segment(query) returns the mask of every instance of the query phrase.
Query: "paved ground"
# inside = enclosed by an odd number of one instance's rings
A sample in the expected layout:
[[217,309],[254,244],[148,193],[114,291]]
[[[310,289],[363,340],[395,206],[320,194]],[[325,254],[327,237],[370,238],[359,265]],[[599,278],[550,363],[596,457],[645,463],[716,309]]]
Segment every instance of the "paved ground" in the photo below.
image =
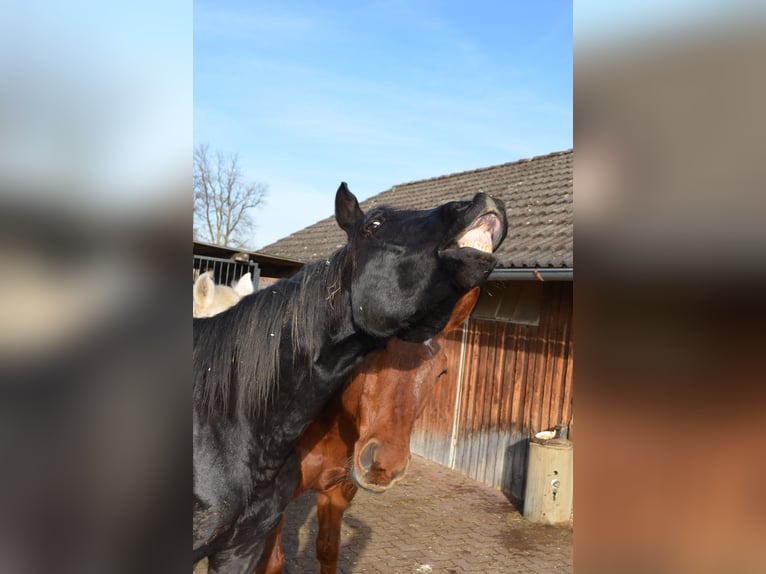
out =
[[[339,565],[339,574],[472,573],[542,573],[572,572],[572,528],[532,524],[524,520],[503,494],[465,476],[413,455],[407,476],[389,491],[378,495],[360,490],[345,514]],[[287,559],[286,574],[301,574],[319,571],[314,555],[314,542],[316,534],[316,518],[313,493],[306,493],[289,506],[284,537]]]

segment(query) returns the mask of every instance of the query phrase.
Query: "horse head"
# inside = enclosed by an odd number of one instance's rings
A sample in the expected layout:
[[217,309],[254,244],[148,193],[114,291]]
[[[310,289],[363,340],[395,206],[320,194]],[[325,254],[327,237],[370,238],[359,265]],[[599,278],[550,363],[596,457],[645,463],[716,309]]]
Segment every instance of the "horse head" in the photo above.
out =
[[253,292],[253,286],[251,276],[249,272],[233,283],[231,287],[215,284],[213,277],[213,271],[207,271],[199,276],[193,285],[193,317],[202,318],[211,317],[220,313],[235,305],[243,297]]
[[404,476],[410,460],[410,438],[415,421],[421,413],[433,388],[447,374],[447,358],[443,345],[446,334],[461,325],[470,314],[478,300],[480,289],[476,286],[459,300],[445,329],[433,339],[423,343],[414,343],[395,338],[389,341],[386,351],[373,353],[364,363],[360,375],[361,385],[355,380],[343,395],[345,411],[356,412],[356,422],[359,436],[354,446],[350,474],[357,485],[370,491],[383,492]]
[[336,220],[348,236],[347,251],[352,263],[350,289],[353,322],[358,329],[375,337],[386,339],[396,336],[406,341],[422,342],[434,336],[444,328],[455,305],[462,295],[485,280],[496,265],[495,251],[508,233],[504,203],[483,193],[476,194],[472,200],[450,202],[433,209],[420,211],[375,207],[366,214],[343,182],[336,195]]

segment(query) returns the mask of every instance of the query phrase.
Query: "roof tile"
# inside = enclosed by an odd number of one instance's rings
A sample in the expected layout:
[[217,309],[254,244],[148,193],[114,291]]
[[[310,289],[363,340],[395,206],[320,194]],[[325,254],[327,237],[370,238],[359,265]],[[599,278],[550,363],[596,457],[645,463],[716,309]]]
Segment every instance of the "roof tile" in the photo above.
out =
[[[573,267],[573,149],[529,159],[397,185],[360,203],[364,211],[375,205],[387,205],[398,208],[417,209],[429,209],[449,201],[470,199],[475,193],[481,191],[503,200],[506,204],[509,226],[508,236],[496,254],[501,267]],[[304,261],[326,257],[345,243],[345,235],[335,222],[334,217],[329,217],[261,249],[262,253]]]

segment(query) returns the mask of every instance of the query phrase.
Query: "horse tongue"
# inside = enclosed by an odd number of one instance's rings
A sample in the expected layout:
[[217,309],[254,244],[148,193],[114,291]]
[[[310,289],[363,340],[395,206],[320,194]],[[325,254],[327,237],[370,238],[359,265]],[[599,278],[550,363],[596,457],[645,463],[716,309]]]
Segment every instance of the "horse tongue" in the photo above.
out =
[[467,232],[458,239],[457,243],[459,247],[471,247],[485,252],[492,253],[492,235],[483,225],[472,229]]

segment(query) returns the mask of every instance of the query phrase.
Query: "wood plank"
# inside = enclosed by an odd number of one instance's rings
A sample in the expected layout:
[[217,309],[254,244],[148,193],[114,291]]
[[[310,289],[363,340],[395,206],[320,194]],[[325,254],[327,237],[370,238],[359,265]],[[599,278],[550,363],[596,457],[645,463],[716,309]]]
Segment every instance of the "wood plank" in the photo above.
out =
[[572,338],[572,284],[555,282],[544,285],[543,309],[539,327],[471,319],[468,324],[464,378],[460,408],[455,413],[455,403],[461,342],[459,331],[450,339],[448,377],[434,392],[413,434],[421,445],[426,445],[430,453],[427,457],[441,462],[448,458],[453,422],[457,422],[458,447],[455,455],[455,467],[473,477],[492,485],[519,492],[525,475],[527,455],[525,437],[534,432],[560,423],[569,425],[573,419],[572,402],[573,349]]

